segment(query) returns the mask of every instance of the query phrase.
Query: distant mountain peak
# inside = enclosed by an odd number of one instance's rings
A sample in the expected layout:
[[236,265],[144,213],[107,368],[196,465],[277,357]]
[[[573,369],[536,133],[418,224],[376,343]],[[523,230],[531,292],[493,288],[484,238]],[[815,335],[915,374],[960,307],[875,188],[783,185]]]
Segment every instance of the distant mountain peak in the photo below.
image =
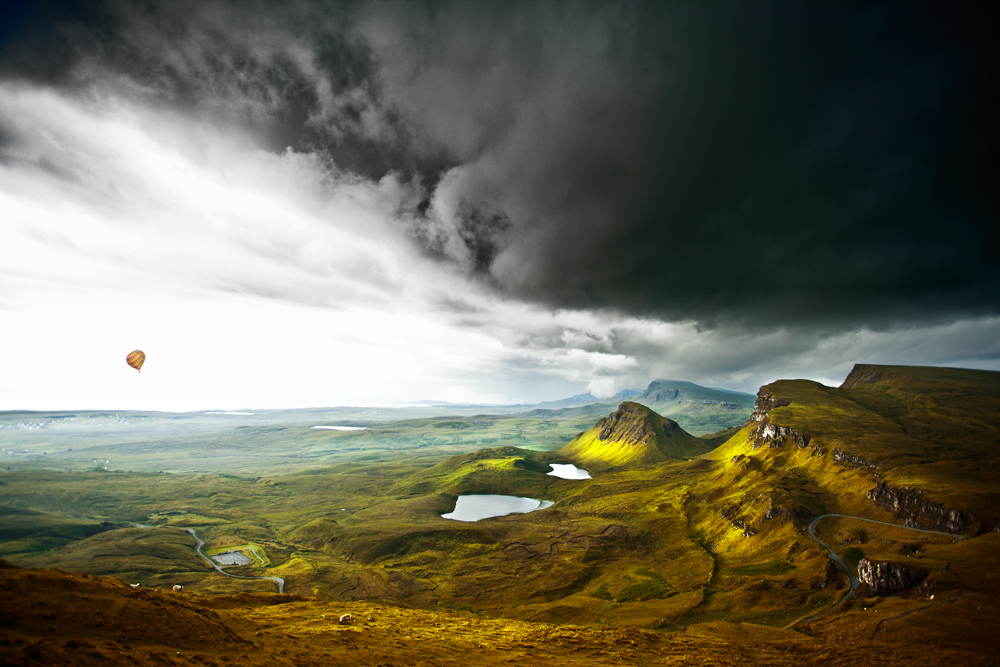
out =
[[610,400],[624,401],[634,397],[642,394],[644,390],[638,389],[626,389],[621,391],[620,391],[610,398]]
[[676,401],[696,401],[705,403],[736,404],[751,407],[754,399],[753,395],[743,393],[704,387],[688,381],[659,379],[651,381],[646,390],[638,396],[638,400],[649,403],[666,403]]
[[625,401],[610,415],[598,421],[594,427],[580,435],[560,450],[561,454],[582,465],[601,466],[641,465],[673,458],[685,458],[703,453],[711,448],[702,441],[683,430],[677,423],[638,403]]

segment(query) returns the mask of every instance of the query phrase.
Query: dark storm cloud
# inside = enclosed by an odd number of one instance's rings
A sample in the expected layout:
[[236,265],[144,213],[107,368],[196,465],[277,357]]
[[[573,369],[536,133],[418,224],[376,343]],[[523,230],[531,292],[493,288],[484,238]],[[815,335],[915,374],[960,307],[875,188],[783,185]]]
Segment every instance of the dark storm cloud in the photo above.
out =
[[442,261],[452,262],[511,296],[555,307],[598,308],[706,323],[739,322],[766,328],[803,320],[837,328],[995,313],[1000,307],[996,188],[987,175],[997,152],[995,24],[975,7],[938,4],[698,3],[292,3],[284,4],[39,2],[4,39],[0,60],[2,74],[80,91],[110,90],[251,131],[272,149],[325,150],[339,167],[371,179],[393,172],[425,188],[425,200],[399,215],[409,234]]
[[602,307],[706,321],[744,320],[764,326],[802,319],[890,324],[898,319],[993,311],[999,306],[995,190],[985,179],[996,145],[993,93],[996,60],[986,17],[915,5],[859,7],[748,3],[725,5],[524,5],[496,20],[483,19],[463,4],[409,21],[392,40],[412,62],[397,65],[406,72],[391,91],[422,127],[466,163],[454,197],[503,210],[513,224],[490,267],[494,277],[511,293],[557,306]]
[[18,15],[18,31],[8,31],[0,48],[0,74],[94,96],[115,95],[195,115],[198,120],[254,133],[270,150],[325,151],[333,155],[339,167],[369,178],[379,178],[392,171],[411,176],[439,173],[443,168],[434,154],[419,154],[409,148],[410,139],[391,109],[383,108],[377,100],[379,75],[367,44],[352,31],[350,3],[284,3],[277,9],[264,2],[67,2],[39,0]]

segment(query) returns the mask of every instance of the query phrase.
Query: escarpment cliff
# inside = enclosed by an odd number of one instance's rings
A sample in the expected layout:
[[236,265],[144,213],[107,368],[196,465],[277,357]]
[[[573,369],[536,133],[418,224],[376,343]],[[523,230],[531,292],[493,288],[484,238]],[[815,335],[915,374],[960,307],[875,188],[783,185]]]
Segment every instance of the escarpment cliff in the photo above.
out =
[[749,421],[762,422],[768,419],[772,410],[777,407],[786,406],[792,404],[789,399],[774,397],[768,386],[763,386],[758,391],[753,409]]
[[[798,449],[803,449],[809,446],[810,440],[809,436],[793,428],[771,423],[771,411],[778,407],[791,405],[790,399],[775,397],[766,385],[758,391],[753,411],[750,418],[751,423],[756,423],[751,432],[751,449],[756,449],[761,447],[776,448],[780,447],[787,437]],[[824,451],[820,449],[816,455],[823,455]]]
[[959,534],[967,531],[976,520],[974,514],[953,509],[927,498],[925,492],[906,486],[897,488],[883,482],[867,492],[867,499],[879,507],[893,513],[908,526]]

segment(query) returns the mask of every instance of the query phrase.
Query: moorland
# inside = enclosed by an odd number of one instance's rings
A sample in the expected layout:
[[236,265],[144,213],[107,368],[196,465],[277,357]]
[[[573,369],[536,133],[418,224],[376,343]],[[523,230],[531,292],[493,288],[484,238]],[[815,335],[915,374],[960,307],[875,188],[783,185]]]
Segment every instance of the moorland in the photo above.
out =
[[[107,596],[126,594],[136,610],[147,604],[209,620],[199,637],[229,630],[233,640],[183,645],[209,661],[235,656],[251,644],[260,656],[277,656],[278,637],[323,635],[322,651],[343,658],[383,650],[386,663],[420,664],[406,648],[411,636],[438,646],[441,665],[475,645],[498,661],[533,655],[553,664],[654,663],[696,651],[700,659],[780,665],[812,660],[846,664],[876,653],[885,664],[939,664],[942,659],[989,665],[997,646],[991,629],[1000,593],[1000,372],[858,365],[839,388],[796,379],[767,384],[735,420],[737,401],[721,400],[732,421],[713,434],[700,429],[678,407],[684,387],[658,385],[617,405],[594,403],[487,414],[405,415],[394,422],[326,414],[268,423],[232,423],[258,415],[210,415],[211,428],[173,420],[174,433],[146,440],[138,428],[173,416],[107,413],[105,429],[75,416],[51,417],[45,429],[3,429],[4,447],[30,450],[5,457],[0,483],[0,558],[29,570],[0,570],[8,590],[23,590],[28,576],[39,590],[66,588],[65,576],[98,607]],[[444,519],[460,495],[505,494],[552,501],[548,509],[467,523]],[[8,612],[21,644],[8,644],[10,655],[59,649],[79,638],[61,633],[24,609]],[[277,596],[273,580],[227,578],[196,555],[191,529],[214,550],[250,550],[258,556],[247,566],[225,568],[234,575],[282,577],[285,595]],[[67,422],[73,426],[45,443],[65,456],[36,455],[23,439]],[[340,609],[382,620],[344,629],[316,620]],[[591,471],[592,479],[570,480],[547,475],[554,463],[573,463]],[[114,633],[86,635],[98,654],[136,656],[113,645]],[[713,399],[701,396],[686,401],[704,424]],[[54,621],[71,601],[38,598]],[[364,428],[353,432],[311,428],[317,424]],[[149,638],[143,652],[175,645]],[[154,591],[184,585],[183,597]],[[120,582],[142,583],[147,590],[133,591]],[[307,650],[298,662],[323,658]]]

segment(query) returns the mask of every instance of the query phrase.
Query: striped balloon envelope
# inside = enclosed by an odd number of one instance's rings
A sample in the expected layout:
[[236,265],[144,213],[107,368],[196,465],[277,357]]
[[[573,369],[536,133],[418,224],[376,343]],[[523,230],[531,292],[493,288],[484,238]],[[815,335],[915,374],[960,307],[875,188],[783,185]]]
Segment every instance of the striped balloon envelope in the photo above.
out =
[[138,371],[140,370],[145,360],[145,354],[140,350],[134,350],[127,355],[126,360],[129,366],[133,367]]

